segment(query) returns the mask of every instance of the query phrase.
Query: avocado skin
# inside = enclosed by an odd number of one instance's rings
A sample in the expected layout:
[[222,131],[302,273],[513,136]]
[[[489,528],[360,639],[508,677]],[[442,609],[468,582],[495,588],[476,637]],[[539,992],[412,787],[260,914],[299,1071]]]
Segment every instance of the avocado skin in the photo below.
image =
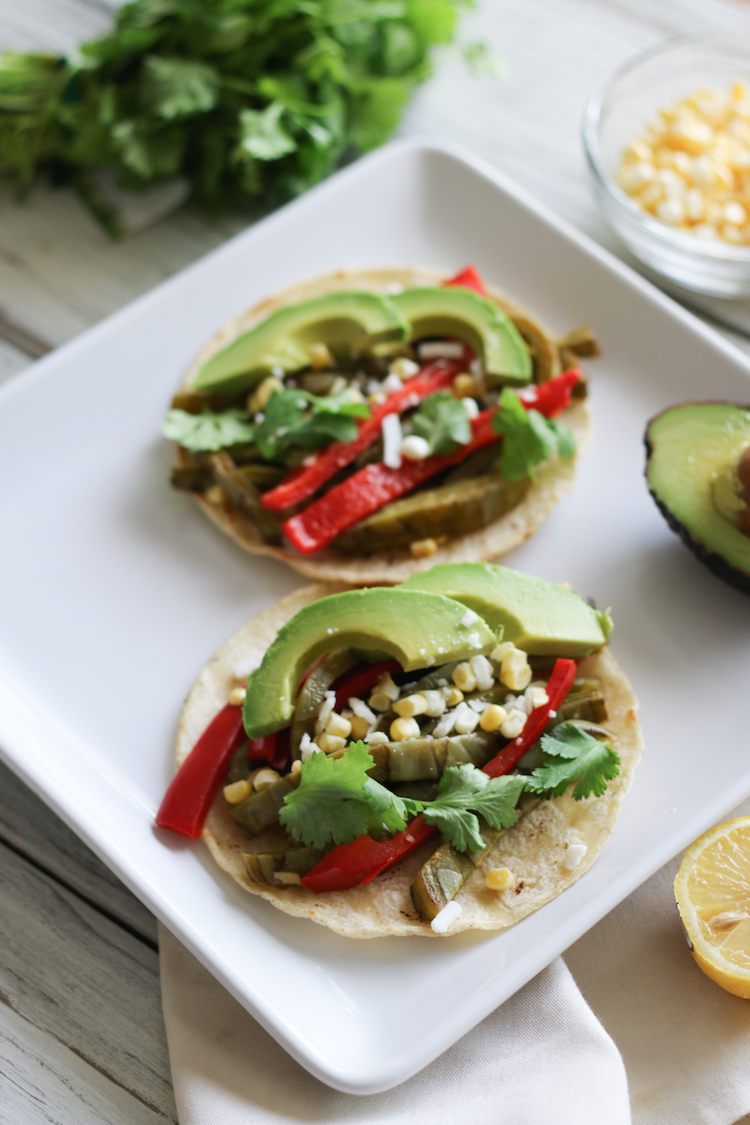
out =
[[[670,407],[656,415],[648,422],[644,437],[644,442],[646,453],[646,462],[644,474],[649,492],[669,527],[682,541],[696,558],[714,575],[737,590],[750,595],[750,573],[733,565],[703,542],[694,537],[685,525],[675,515],[653,486],[649,477],[649,471],[654,453],[654,444],[650,437],[653,423],[678,407]],[[706,403],[684,403],[679,406],[725,406],[734,404],[714,400]],[[738,406],[739,409],[750,411],[750,406]]]
[[[653,443],[651,439],[651,427],[667,410],[653,416],[645,429],[643,440],[645,447],[645,468],[643,474],[652,498],[671,530],[675,532],[697,559],[715,576],[744,594],[750,594],[750,573],[746,570],[740,570],[692,535],[651,485],[649,478],[649,470],[653,453]],[[711,403],[679,404],[684,406],[693,405],[697,406],[728,405],[715,400]],[[750,410],[749,405],[741,408]]]

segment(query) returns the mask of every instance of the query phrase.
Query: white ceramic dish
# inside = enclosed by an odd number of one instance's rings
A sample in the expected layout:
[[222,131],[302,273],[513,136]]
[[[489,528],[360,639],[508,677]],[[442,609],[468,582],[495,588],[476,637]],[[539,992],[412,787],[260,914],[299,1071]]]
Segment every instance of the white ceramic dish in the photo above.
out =
[[[621,264],[533,202],[486,165],[439,146],[409,143],[386,147],[306,195],[49,357],[0,391],[0,525],[0,743],[4,757],[95,850],[264,1026],[312,1073],[341,1090],[364,1093],[392,1087],[428,1063],[548,963],[699,832],[750,792],[745,708],[750,650],[750,600],[711,577],[671,535],[644,488],[642,434],[649,415],[688,397],[750,400],[747,360]],[[457,268],[471,261],[560,333],[586,321],[597,328],[606,356],[591,367],[596,436],[581,458],[578,485],[532,540],[507,559],[512,565],[573,586],[615,610],[614,650],[641,698],[646,751],[614,835],[591,871],[566,893],[507,933],[446,939],[348,941],[310,923],[289,918],[241,890],[216,867],[203,846],[155,835],[151,821],[172,771],[173,740],[182,700],[204,661],[240,623],[298,584],[295,574],[275,561],[248,558],[209,525],[187,496],[171,492],[166,482],[171,450],[158,436],[163,411],[193,354],[223,321],[275,288],[323,270],[391,262]]]

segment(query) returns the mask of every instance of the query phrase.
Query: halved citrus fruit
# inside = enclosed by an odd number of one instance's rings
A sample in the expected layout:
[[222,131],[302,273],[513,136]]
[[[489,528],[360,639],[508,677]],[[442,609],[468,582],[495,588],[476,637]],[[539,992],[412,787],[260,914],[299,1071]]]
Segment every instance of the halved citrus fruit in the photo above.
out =
[[714,827],[694,842],[684,857],[674,884],[675,896],[686,933],[692,944],[693,956],[701,969],[725,990],[744,998],[750,998],[750,817],[740,817]]

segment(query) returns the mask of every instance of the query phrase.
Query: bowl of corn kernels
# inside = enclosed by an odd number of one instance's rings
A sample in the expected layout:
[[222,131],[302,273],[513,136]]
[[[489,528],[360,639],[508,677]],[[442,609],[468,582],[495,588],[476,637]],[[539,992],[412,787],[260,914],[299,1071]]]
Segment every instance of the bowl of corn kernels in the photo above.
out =
[[646,51],[623,66],[592,93],[585,113],[584,145],[597,199],[607,219],[631,251],[651,269],[696,292],[727,298],[750,294],[750,40],[715,38],[674,40]]

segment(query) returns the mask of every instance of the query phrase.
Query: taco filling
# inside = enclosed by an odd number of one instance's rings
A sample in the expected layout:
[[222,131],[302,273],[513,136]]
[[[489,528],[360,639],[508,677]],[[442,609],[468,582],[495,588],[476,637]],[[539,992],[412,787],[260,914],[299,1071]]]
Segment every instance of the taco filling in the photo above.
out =
[[[613,623],[569,590],[489,563],[440,565],[396,587],[351,590],[315,597],[315,587],[291,596],[305,603],[270,637],[245,685],[237,663],[254,633],[262,646],[266,627],[252,622],[214,658],[188,700],[180,738],[179,769],[163,801],[156,823],[195,839],[203,832],[218,861],[245,885],[291,913],[305,915],[351,936],[505,927],[558,893],[589,866],[610,830],[640,751],[640,736],[627,682],[604,650]],[[218,689],[224,691],[225,704],[188,747]]]
[[[283,303],[255,319],[247,330],[232,329],[193,372],[186,388],[174,396],[162,433],[178,445],[172,484],[197,495],[210,516],[251,550],[285,554],[293,562],[329,556],[341,560],[342,578],[348,561],[383,556],[425,559],[500,521],[532,498],[545,467],[571,465],[577,448],[569,408],[586,397],[586,384],[576,356],[596,353],[596,343],[587,331],[574,332],[559,347],[528,316],[508,314],[487,292],[476,271],[469,269],[440,284],[388,285],[378,273],[361,279],[388,292],[334,288],[303,300]],[[480,554],[496,554],[531,532],[519,527],[508,542],[489,543]]]

